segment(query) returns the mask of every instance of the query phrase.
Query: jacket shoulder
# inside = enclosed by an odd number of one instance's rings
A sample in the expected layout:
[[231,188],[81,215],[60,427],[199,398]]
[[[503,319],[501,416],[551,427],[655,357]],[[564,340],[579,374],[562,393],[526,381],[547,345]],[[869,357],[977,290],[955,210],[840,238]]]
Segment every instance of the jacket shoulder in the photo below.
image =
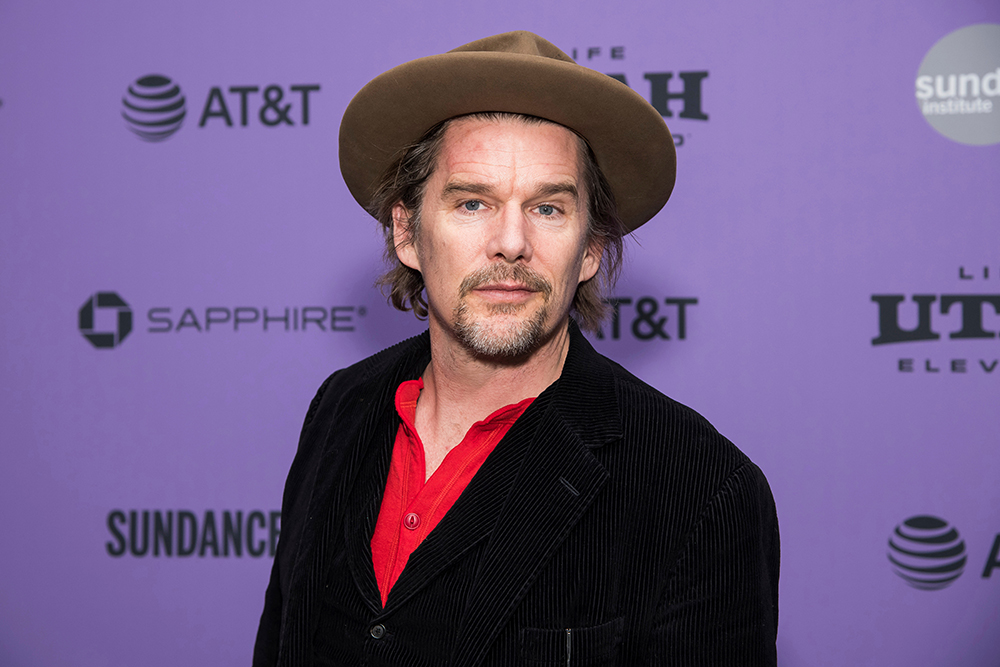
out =
[[324,421],[353,408],[361,408],[383,389],[385,384],[398,374],[397,369],[406,372],[407,361],[418,361],[424,349],[429,349],[425,334],[403,341],[331,374],[320,386],[307,411],[303,426],[303,435],[315,423]]
[[[713,530],[727,530],[734,522],[754,535],[752,542],[761,545],[763,581],[771,585],[765,597],[773,603],[776,617],[779,540],[774,500],[766,477],[757,465],[698,412],[665,395],[611,361],[622,426],[622,440],[607,446],[606,466],[622,487],[630,489],[637,515],[649,517],[654,524],[667,520],[681,539],[674,543],[670,563],[682,552],[675,550],[683,544],[686,549]],[[723,544],[710,538],[704,544]],[[737,539],[728,535],[724,543]]]
[[671,398],[640,379],[613,361],[608,360],[615,383],[615,388],[622,428],[622,443],[632,456],[640,456],[646,460],[651,470],[658,470],[663,479],[685,480],[690,493],[697,489],[705,494],[703,501],[719,490],[728,478],[741,469],[747,468],[752,477],[758,477],[766,484],[763,474],[741,450],[722,434],[703,416],[695,410]]
[[395,388],[421,359],[426,343],[426,336],[416,336],[333,373],[322,383],[310,404],[302,427],[297,449],[287,477],[283,497],[283,515],[297,511],[307,502],[314,484],[316,472],[325,458],[353,442],[350,434],[358,432],[366,421],[380,414],[379,407],[390,405]]

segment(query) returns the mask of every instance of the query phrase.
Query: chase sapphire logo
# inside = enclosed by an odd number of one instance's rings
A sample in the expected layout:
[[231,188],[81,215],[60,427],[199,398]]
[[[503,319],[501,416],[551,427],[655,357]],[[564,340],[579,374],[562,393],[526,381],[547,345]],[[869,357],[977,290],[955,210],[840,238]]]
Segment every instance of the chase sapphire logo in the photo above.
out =
[[158,74],[152,74],[139,78],[129,86],[126,94],[122,99],[122,115],[126,123],[126,127],[144,141],[159,142],[168,138],[180,129],[186,114],[185,100],[180,87],[168,77]]
[[950,585],[962,574],[967,560],[965,543],[956,529],[943,519],[928,515],[917,515],[909,518],[896,526],[888,543],[888,557],[896,574],[912,587],[922,590],[940,590]]
[[[104,349],[115,348],[125,339],[132,330],[133,322],[133,316],[131,308],[116,292],[97,292],[84,303],[79,310],[78,326],[81,333],[95,348]],[[102,331],[97,328],[96,319],[105,313],[111,317],[101,318],[108,320],[105,324],[111,325],[112,331]]]

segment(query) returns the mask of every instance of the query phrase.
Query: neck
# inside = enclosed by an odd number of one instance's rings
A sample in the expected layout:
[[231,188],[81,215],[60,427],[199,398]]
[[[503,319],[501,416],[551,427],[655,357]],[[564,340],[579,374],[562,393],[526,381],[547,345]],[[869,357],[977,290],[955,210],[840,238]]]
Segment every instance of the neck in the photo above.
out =
[[425,449],[425,474],[428,479],[452,448],[458,445],[474,423],[483,420],[498,409],[538,395],[559,378],[569,349],[568,316],[537,349],[521,358],[507,360],[489,359],[472,353],[447,330],[436,323],[432,317],[430,323],[431,361],[423,373],[424,386],[416,407],[416,427]]
[[539,394],[560,377],[569,347],[568,317],[537,349],[527,355],[513,359],[492,359],[476,355],[459,343],[450,332],[439,326],[432,319],[430,326],[431,362],[423,374],[424,388],[417,409],[438,424],[459,420],[465,429],[500,408]]

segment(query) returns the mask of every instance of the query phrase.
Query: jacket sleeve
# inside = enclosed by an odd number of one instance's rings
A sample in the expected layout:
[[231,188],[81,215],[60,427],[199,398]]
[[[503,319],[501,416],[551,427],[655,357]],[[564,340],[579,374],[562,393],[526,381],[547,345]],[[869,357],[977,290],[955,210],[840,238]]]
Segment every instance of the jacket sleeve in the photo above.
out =
[[280,588],[279,561],[276,556],[273,564],[269,583],[266,590],[264,606],[257,633],[253,653],[253,667],[269,667],[277,664],[278,648],[281,624],[282,604],[282,596]]
[[303,425],[298,450],[287,477],[282,502],[281,531],[268,585],[265,594],[264,607],[260,620],[253,653],[253,667],[271,667],[277,664],[281,637],[285,598],[283,587],[290,577],[290,554],[294,554],[299,522],[294,519],[301,516],[303,511],[296,509],[301,500],[303,488],[307,486],[306,478],[310,468],[315,465],[312,448],[308,447],[310,426],[319,409],[326,390],[337,374],[333,374],[321,385],[310,405]]
[[669,576],[655,614],[647,663],[651,665],[738,665],[742,667],[775,665],[778,604],[779,538],[774,502],[764,474],[749,461],[735,470],[725,481],[701,514]]

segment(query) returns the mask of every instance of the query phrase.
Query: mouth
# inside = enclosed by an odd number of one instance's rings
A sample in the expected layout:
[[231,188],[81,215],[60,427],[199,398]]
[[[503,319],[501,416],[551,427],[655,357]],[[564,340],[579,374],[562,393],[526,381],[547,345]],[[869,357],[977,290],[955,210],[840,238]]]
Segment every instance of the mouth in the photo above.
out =
[[487,283],[473,288],[472,292],[490,301],[505,302],[512,303],[527,300],[539,291],[525,284],[497,283]]
[[552,290],[551,284],[535,272],[520,265],[511,267],[500,265],[491,265],[467,277],[459,288],[461,297],[474,293],[488,300],[507,302],[525,301],[540,293],[546,302]]
[[472,289],[475,291],[489,291],[512,292],[534,292],[541,291],[537,288],[523,283],[509,283],[492,282],[479,285]]

